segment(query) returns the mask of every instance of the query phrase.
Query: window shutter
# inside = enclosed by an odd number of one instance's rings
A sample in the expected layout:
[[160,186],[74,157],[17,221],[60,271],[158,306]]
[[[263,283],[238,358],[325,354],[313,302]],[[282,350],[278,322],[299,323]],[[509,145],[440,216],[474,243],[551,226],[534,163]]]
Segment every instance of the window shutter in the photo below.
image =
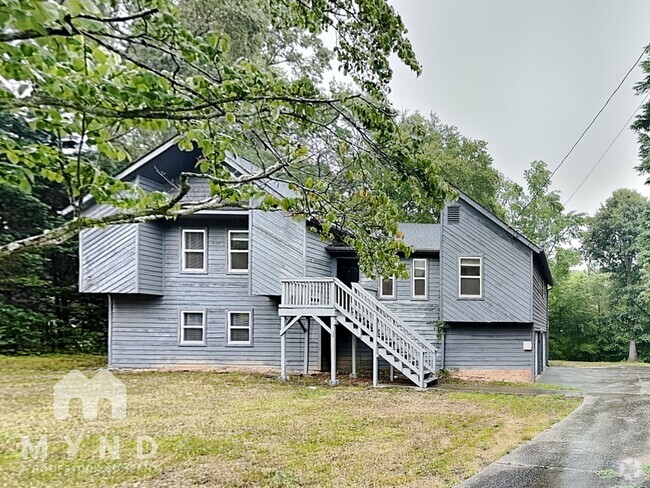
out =
[[447,209],[447,224],[458,224],[460,221],[460,206],[455,205],[457,206],[449,206]]

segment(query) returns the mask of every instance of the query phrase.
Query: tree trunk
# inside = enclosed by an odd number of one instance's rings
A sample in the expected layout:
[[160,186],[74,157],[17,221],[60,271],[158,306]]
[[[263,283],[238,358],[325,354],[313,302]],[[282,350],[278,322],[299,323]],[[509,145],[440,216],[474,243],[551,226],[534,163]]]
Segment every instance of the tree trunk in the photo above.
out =
[[634,329],[635,322],[632,313],[633,308],[630,293],[630,289],[632,282],[632,256],[626,260],[626,293],[628,296],[628,325],[631,336],[627,362],[635,362],[638,360],[636,339],[636,335]]
[[635,362],[638,360],[636,344],[636,340],[635,339],[631,339],[629,345],[629,350],[627,362]]

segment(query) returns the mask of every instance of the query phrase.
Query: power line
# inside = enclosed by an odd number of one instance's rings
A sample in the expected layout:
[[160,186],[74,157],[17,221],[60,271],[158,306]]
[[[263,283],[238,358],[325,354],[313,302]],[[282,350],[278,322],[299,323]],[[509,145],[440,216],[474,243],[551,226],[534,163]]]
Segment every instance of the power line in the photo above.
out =
[[580,189],[587,180],[595,170],[624,131],[628,127],[638,111],[644,104],[650,95],[650,93],[648,93],[643,100],[639,106],[637,107],[629,118],[609,145],[578,186],[564,203],[563,205],[566,206]]
[[615,95],[619,90],[626,80],[642,59],[646,52],[646,48],[644,48],[634,63],[627,72],[616,88],[607,99],[603,106],[600,109],[580,136],[547,179],[532,196],[530,199],[517,215],[517,219],[519,219],[529,206],[534,201],[545,186],[549,183],[551,179],[568,158],[587,133]]

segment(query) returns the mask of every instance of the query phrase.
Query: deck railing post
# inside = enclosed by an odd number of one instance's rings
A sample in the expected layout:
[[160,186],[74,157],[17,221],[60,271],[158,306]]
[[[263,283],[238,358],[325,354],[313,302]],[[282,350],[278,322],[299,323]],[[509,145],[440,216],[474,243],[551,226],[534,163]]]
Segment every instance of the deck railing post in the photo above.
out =
[[311,319],[307,316],[306,324],[306,328],[304,334],[305,341],[304,348],[304,363],[303,374],[306,376],[309,372],[309,345],[310,325]]
[[353,333],[352,335],[351,350],[352,360],[352,364],[350,377],[353,378],[357,378],[357,338]]
[[[351,377],[356,377],[358,370],[357,358],[358,354],[357,335],[359,329],[363,331],[362,340],[371,347],[373,358],[373,386],[379,386],[380,339],[388,352],[387,360],[390,366],[390,379],[394,380],[395,366],[398,370],[406,372],[406,368],[417,376],[416,384],[423,389],[426,385],[425,375],[427,371],[435,372],[439,369],[438,360],[438,350],[372,296],[357,284],[353,285],[351,290],[344,286],[335,278],[284,278],[281,283],[282,326],[281,335],[281,379],[287,380],[288,348],[285,328],[289,323],[294,324],[299,317],[307,318],[314,317],[331,335],[331,375],[330,384],[337,384],[337,318],[331,316],[341,312],[351,323],[341,323],[353,332],[351,347],[352,360]],[[306,327],[301,327],[304,333],[303,374],[309,374],[310,346],[310,322]],[[321,320],[322,315],[330,315],[330,324]],[[328,313],[319,313],[323,308],[332,308]]]
[[331,335],[331,371],[331,378],[329,383],[332,387],[338,384],[336,377],[336,317],[331,317],[330,325]]
[[424,367],[424,360],[425,354],[424,350],[421,350],[420,355],[419,373],[420,379],[420,386],[421,388],[425,388]]
[[373,386],[375,387],[379,386],[378,369],[378,360],[379,358],[377,334],[377,314],[373,312],[372,326],[373,348]]
[[287,378],[286,365],[286,332],[285,328],[286,322],[286,318],[281,316],[281,328],[280,332],[281,336],[280,335],[281,343],[281,364],[280,381],[287,381],[288,377]]

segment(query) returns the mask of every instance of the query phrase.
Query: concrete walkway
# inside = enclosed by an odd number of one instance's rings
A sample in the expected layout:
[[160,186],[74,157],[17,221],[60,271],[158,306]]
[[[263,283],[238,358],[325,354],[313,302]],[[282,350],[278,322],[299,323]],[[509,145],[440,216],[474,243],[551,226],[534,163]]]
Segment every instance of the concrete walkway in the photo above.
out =
[[[547,383],[580,388],[585,396],[584,404],[566,418],[528,443],[513,451],[461,485],[462,488],[615,488],[650,487],[650,371],[650,367],[625,367],[579,368],[551,367],[545,372],[542,381]],[[644,475],[644,467],[649,476]]]

